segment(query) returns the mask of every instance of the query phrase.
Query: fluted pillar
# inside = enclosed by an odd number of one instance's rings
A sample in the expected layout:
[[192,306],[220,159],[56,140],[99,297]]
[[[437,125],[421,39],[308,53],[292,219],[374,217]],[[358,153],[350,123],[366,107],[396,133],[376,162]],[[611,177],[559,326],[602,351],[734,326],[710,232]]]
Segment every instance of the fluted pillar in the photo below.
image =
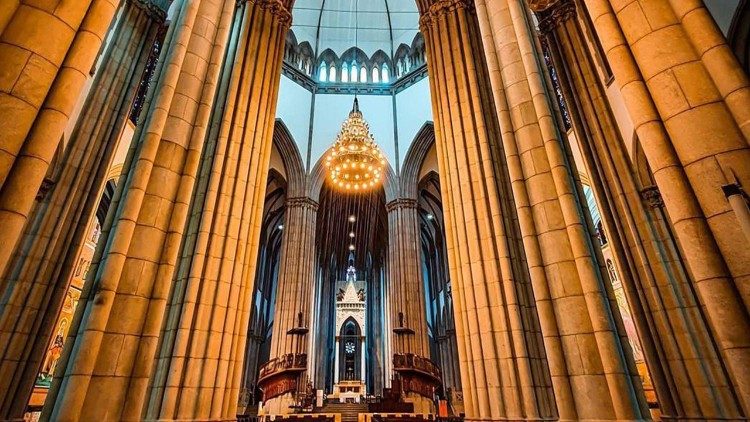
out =
[[558,417],[562,420],[639,420],[648,416],[620,322],[613,312],[614,299],[606,287],[588,223],[584,218],[580,194],[550,110],[525,10],[519,2],[502,0],[479,1],[463,1],[420,2],[430,70],[451,279],[454,284],[457,337],[467,420],[527,420]]
[[665,229],[654,215],[661,212],[660,206],[651,207],[641,197],[640,188],[634,176],[636,172],[617,127],[580,22],[575,3],[570,0],[559,0],[551,7],[539,12],[540,24],[564,91],[576,134],[593,188],[599,197],[608,240],[618,259],[619,272],[636,325],[651,379],[657,393],[662,418],[681,420],[731,418],[739,417],[741,407],[731,389],[731,382],[722,366],[719,352],[711,338],[710,329],[701,315],[699,299],[689,284],[691,280],[672,254],[677,250],[676,245],[661,241],[652,235]]
[[0,245],[0,274],[4,274],[12,254],[22,236],[24,228],[38,192],[89,75],[120,1],[116,0],[83,0],[68,2],[50,2],[10,1],[0,7],[0,26],[5,12],[10,17],[0,37],[0,60],[4,71],[0,79],[0,125],[3,129],[3,135],[0,139]]
[[318,204],[310,198],[304,197],[287,198],[284,231],[282,242],[281,255],[269,362],[260,369],[259,384],[264,394],[264,414],[286,414],[294,412],[289,406],[294,404],[294,393],[304,390],[306,386],[308,365],[307,355],[309,348],[315,280],[315,245],[316,223]]
[[386,204],[388,215],[388,282],[391,329],[391,348],[394,372],[400,377],[402,389],[407,393],[407,400],[413,402],[417,413],[433,413],[432,390],[440,384],[440,373],[436,366],[437,373],[427,376],[416,372],[410,359],[430,360],[430,354],[425,305],[424,287],[421,270],[418,206],[416,198],[398,198]]
[[272,0],[239,2],[232,22],[225,21],[224,16],[231,16],[229,1],[215,2],[223,8],[220,30],[229,30],[224,25],[229,22],[232,29],[218,86],[218,99],[213,111],[215,115],[204,152],[177,273],[174,291],[170,299],[148,400],[146,419],[226,421],[236,417],[251,309],[267,182],[284,39],[291,17],[285,6]]
[[80,115],[78,124],[60,156],[61,168],[50,176],[51,190],[37,200],[30,223],[25,228],[22,246],[15,251],[11,264],[3,278],[2,285],[5,289],[0,318],[0,335],[3,339],[0,351],[0,363],[6,376],[0,379],[0,396],[2,400],[0,418],[21,419],[50,339],[79,255],[84,245],[88,227],[95,215],[110,166],[155,40],[166,15],[166,10],[128,0],[124,3],[120,18],[113,30],[113,37]]
[[238,5],[233,1],[201,0],[181,3],[165,43],[162,69],[143,129],[137,135],[120,192],[113,203],[117,210],[105,227],[106,243],[93,270],[96,274],[82,294],[82,303],[71,328],[71,338],[42,417],[53,420],[148,419],[171,420],[227,420],[235,417],[240,382],[262,207],[271,143],[283,44],[291,14],[279,2],[259,0]]
[[[702,3],[653,0],[644,9],[639,2],[613,2],[606,0],[584,0],[610,64],[659,190],[699,298],[725,366],[746,416],[750,411],[750,315],[750,249],[745,238],[737,233],[738,221],[722,191],[722,186],[729,184],[750,185],[750,147],[741,129],[747,126],[742,117],[750,105],[743,99],[744,109],[737,108],[736,101],[744,97],[739,66],[724,76],[711,65],[726,42],[714,36],[710,26],[703,36],[697,37],[693,20],[705,12]],[[736,83],[737,95],[727,93],[725,83]],[[715,43],[712,53],[707,52],[706,46]],[[731,61],[722,65],[729,70]]]

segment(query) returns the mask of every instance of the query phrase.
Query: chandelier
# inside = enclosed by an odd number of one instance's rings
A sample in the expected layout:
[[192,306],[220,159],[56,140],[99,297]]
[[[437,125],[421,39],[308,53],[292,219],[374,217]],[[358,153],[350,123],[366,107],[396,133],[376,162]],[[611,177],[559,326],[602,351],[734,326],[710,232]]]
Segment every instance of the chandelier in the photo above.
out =
[[331,181],[335,187],[349,191],[361,191],[373,188],[380,182],[384,166],[386,162],[370,131],[368,125],[359,109],[358,101],[355,95],[353,108],[348,117],[344,122],[340,131],[324,162],[329,172]]

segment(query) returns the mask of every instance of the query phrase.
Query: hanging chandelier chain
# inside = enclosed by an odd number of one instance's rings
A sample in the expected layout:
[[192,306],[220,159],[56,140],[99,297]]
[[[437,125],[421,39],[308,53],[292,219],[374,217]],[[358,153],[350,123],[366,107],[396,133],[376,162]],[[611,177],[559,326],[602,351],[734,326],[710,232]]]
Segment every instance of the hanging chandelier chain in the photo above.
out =
[[[325,165],[329,172],[331,181],[334,186],[349,191],[360,192],[374,188],[380,182],[386,163],[385,159],[371,132],[368,124],[365,120],[358,104],[358,87],[356,87],[353,106],[325,160]],[[355,72],[362,73],[356,68],[358,47],[358,0],[354,0],[355,4],[355,59],[353,64]]]
[[[355,65],[356,63],[359,50],[358,43],[358,4],[359,0],[354,0],[355,4],[355,48],[354,52],[355,56]],[[356,101],[358,94],[359,89],[359,85],[355,83],[355,101]],[[358,68],[356,71],[361,75],[361,73]],[[360,81],[363,82],[365,81]]]

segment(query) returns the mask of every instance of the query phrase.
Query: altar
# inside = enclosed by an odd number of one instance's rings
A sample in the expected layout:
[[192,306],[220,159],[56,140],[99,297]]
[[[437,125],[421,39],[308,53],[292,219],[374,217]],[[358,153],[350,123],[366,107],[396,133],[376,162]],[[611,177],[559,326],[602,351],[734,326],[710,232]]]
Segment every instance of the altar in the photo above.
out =
[[365,358],[366,342],[366,306],[365,283],[356,279],[356,269],[351,265],[347,271],[347,276],[336,297],[336,333],[334,363],[334,381],[333,392],[329,397],[336,399],[341,402],[359,402],[361,397],[366,396],[366,363]]

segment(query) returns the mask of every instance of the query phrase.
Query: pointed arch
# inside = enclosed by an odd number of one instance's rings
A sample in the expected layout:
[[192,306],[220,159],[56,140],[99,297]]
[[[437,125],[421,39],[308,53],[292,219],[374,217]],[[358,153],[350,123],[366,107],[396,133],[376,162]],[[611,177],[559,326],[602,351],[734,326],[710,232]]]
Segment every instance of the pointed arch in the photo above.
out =
[[[338,330],[339,335],[353,335],[362,336],[362,328],[357,320],[352,316],[350,316],[342,322]],[[353,328],[355,332],[351,333],[347,333],[343,331],[349,328]]]
[[349,67],[348,63],[344,62],[343,61],[341,75],[341,82],[345,82],[343,83],[349,82]]
[[351,62],[356,61],[358,64],[369,63],[370,59],[366,53],[362,49],[355,47],[351,47],[344,52],[341,56],[341,60],[351,63]]
[[318,68],[318,80],[321,82],[327,82],[328,78],[328,74],[327,65],[325,62],[321,62]]
[[290,132],[281,119],[276,119],[273,134],[273,142],[280,154],[286,171],[288,184],[288,193],[290,197],[304,196],[306,179],[306,174],[302,158],[298,148]]
[[404,159],[403,165],[400,178],[400,192],[403,197],[417,199],[420,169],[428,153],[435,142],[434,124],[427,121],[417,133]]

